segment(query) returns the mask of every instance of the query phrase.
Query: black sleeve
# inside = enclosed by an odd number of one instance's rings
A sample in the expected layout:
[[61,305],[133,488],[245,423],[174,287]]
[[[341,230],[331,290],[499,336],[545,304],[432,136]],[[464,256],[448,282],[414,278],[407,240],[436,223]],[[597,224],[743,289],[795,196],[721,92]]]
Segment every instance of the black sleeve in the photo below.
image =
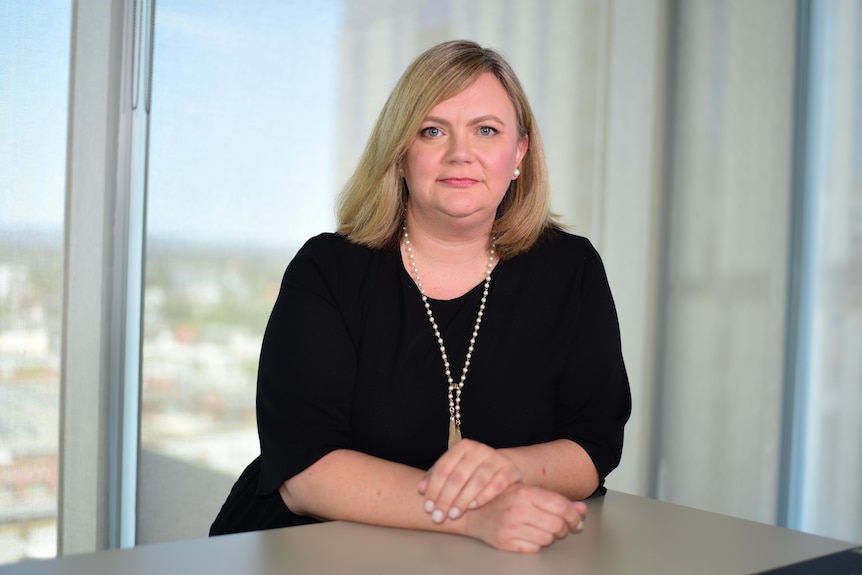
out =
[[571,295],[579,304],[572,333],[564,379],[560,380],[556,394],[555,415],[556,427],[560,437],[573,440],[585,449],[597,468],[600,479],[599,491],[604,492],[603,480],[620,462],[623,443],[623,429],[631,411],[631,394],[622,354],[618,318],[605,271],[599,255],[589,244],[584,252],[580,278],[573,284],[577,293]]
[[331,451],[351,446],[350,414],[356,367],[356,351],[349,335],[339,297],[342,280],[334,242],[318,238],[311,240],[302,248],[287,268],[264,335],[260,357],[257,390],[257,414],[261,453],[261,471],[258,494],[272,493],[285,481],[300,472]]

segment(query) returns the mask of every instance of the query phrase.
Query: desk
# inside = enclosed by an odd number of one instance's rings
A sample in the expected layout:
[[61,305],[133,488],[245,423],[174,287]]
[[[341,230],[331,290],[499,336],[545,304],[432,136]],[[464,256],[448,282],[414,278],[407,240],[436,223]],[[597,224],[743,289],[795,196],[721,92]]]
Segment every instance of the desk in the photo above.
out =
[[853,544],[612,491],[604,497],[590,501],[585,530],[533,555],[498,551],[467,537],[335,522],[261,532],[159,544],[23,563],[0,567],[0,575],[44,574],[48,575],[139,574],[274,575],[350,573],[354,575],[423,574],[584,574],[612,575],[617,574],[717,574],[752,573],[853,547]]

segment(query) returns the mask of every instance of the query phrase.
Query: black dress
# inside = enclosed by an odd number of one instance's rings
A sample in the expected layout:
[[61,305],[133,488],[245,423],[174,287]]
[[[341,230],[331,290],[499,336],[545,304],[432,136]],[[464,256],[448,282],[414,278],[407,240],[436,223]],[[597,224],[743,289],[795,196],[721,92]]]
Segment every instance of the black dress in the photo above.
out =
[[[258,374],[257,409],[261,454],[240,476],[211,529],[211,535],[296,525],[316,521],[289,513],[277,490],[282,483],[333,450],[346,448],[427,470],[447,448],[448,420],[447,384],[440,352],[418,291],[396,250],[377,250],[357,245],[338,234],[323,234],[308,241],[287,268],[263,340]],[[630,390],[621,352],[618,319],[600,256],[586,239],[555,230],[546,234],[531,250],[495,266],[485,311],[461,399],[462,435],[497,448],[522,446],[566,438],[577,442],[591,456],[601,479],[598,492],[604,493],[604,477],[620,463],[624,427],[631,410]],[[446,346],[454,379],[460,375],[483,289],[483,283],[455,300],[429,300]]]

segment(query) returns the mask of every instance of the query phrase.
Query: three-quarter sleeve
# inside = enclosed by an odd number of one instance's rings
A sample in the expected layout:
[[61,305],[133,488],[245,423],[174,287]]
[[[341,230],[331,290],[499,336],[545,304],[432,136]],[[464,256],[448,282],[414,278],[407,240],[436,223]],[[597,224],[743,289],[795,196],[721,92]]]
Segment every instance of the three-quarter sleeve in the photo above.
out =
[[599,255],[591,244],[587,243],[579,271],[573,283],[572,301],[577,302],[571,333],[564,376],[558,381],[555,404],[555,426],[559,435],[577,442],[589,455],[597,468],[601,482],[620,462],[623,444],[623,430],[631,411],[631,393],[622,354],[619,323],[607,277]]
[[338,301],[339,280],[337,256],[329,251],[333,243],[311,239],[298,253],[287,268],[263,338],[258,372],[257,399],[258,428],[261,450],[261,473],[257,493],[269,493],[331,451],[351,446],[350,413],[356,366],[356,351],[349,335],[343,310]]

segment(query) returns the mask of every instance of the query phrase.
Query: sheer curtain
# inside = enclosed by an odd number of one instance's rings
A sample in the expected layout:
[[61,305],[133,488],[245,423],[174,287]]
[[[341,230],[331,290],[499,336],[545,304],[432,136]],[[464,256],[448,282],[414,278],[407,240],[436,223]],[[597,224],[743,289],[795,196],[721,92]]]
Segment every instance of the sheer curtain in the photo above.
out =
[[859,2],[843,0],[815,3],[812,12],[812,43],[809,101],[809,140],[806,146],[809,164],[806,194],[813,209],[809,217],[811,224],[807,239],[811,253],[809,289],[806,301],[810,332],[803,334],[803,349],[809,350],[809,356],[800,362],[806,401],[799,407],[801,455],[798,465],[800,503],[796,523],[803,529],[855,541],[862,541],[862,450],[858,449],[862,432],[862,419],[858,409],[862,402],[862,226],[862,7]]
[[657,432],[656,494],[663,499],[766,522],[776,520],[783,406],[784,333],[787,292],[793,112],[795,14],[782,2],[680,2],[676,13],[671,102],[666,199],[665,265],[662,278],[660,343],[658,377],[660,393],[655,428]]

